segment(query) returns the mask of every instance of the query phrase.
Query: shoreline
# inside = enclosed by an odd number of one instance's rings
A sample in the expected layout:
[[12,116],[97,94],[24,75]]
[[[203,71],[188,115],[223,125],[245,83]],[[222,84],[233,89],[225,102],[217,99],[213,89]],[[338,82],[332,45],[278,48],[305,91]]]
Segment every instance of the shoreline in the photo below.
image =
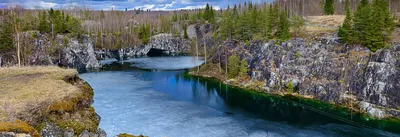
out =
[[[262,96],[270,96],[278,98],[283,101],[298,104],[307,109],[327,116],[353,126],[369,129],[376,129],[380,130],[384,132],[400,133],[398,129],[400,126],[400,118],[392,116],[383,118],[375,118],[369,115],[365,112],[359,110],[355,107],[351,108],[349,107],[322,101],[314,98],[311,96],[304,96],[297,93],[293,93],[279,92],[275,91],[273,92],[269,92],[258,89],[243,87],[234,83],[230,83],[229,80],[221,79],[221,77],[216,76],[216,77],[208,75],[203,75],[190,70],[184,74],[191,77],[195,77],[209,81],[215,82],[219,82],[232,88],[242,90],[249,93],[256,94]],[[362,121],[363,123],[359,122],[355,122],[356,119]],[[315,108],[319,107],[319,109]]]

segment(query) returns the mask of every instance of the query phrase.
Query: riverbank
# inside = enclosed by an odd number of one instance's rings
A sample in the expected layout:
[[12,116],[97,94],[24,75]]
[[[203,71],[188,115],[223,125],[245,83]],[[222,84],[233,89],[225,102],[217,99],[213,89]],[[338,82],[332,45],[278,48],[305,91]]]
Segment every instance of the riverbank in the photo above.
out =
[[11,136],[17,136],[21,134],[26,135],[35,136],[94,136],[105,137],[106,133],[99,127],[100,118],[96,113],[94,109],[91,105],[93,102],[93,89],[86,82],[79,78],[76,70],[72,69],[64,69],[53,66],[43,66],[41,67],[24,67],[20,68],[14,67],[4,68],[0,68],[0,100],[3,100],[0,103],[0,135]]
[[[398,129],[400,126],[400,119],[393,117],[382,118],[380,119],[372,117],[365,112],[361,111],[355,105],[353,108],[346,106],[339,105],[328,102],[324,102],[320,100],[316,99],[311,96],[303,96],[297,93],[289,93],[285,91],[279,91],[269,92],[258,87],[259,82],[251,82],[247,81],[246,85],[243,79],[239,82],[232,79],[225,79],[225,77],[221,75],[217,76],[210,75],[210,73],[196,73],[197,68],[193,68],[195,69],[185,74],[189,77],[199,78],[200,81],[207,81],[208,84],[213,84],[218,85],[223,87],[228,86],[230,90],[233,90],[233,92],[245,92],[241,94],[249,94],[258,100],[265,97],[265,100],[281,100],[289,106],[297,106],[303,108],[298,112],[302,114],[304,109],[335,119],[338,123],[351,125],[357,127],[364,129],[373,130],[377,129],[387,132],[400,133]],[[207,72],[213,72],[212,70]],[[273,115],[271,114],[265,114],[268,115]]]

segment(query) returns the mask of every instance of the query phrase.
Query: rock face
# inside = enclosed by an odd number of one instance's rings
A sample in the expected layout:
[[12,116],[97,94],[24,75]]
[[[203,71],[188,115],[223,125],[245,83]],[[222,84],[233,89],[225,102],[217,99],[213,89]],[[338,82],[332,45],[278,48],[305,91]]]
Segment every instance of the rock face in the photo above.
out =
[[60,62],[63,66],[67,66],[73,68],[97,68],[101,66],[96,58],[96,57],[93,46],[93,41],[88,37],[84,36],[82,39],[84,40],[81,43],[77,40],[69,39],[69,43],[62,51]]
[[[264,83],[262,89],[269,89],[269,91],[284,91],[287,84],[292,83],[295,87],[295,91],[302,95],[312,96],[317,99],[327,102],[338,104],[358,103],[360,108],[371,115],[381,118],[387,116],[386,113],[399,117],[400,101],[400,45],[395,45],[389,49],[385,49],[372,53],[368,49],[361,47],[352,47],[339,43],[337,38],[334,37],[330,38],[322,38],[310,43],[306,43],[303,39],[294,39],[281,44],[254,42],[247,45],[233,41],[224,43],[225,46],[219,48],[214,56],[214,62],[218,62],[218,56],[220,56],[222,66],[225,66],[225,58],[235,53],[242,59],[245,59],[249,65],[249,69],[252,81],[260,81]],[[390,110],[384,108],[394,108]]]
[[[102,59],[111,58],[115,58],[119,60],[121,60],[124,58],[130,57],[147,55],[148,54],[150,50],[154,49],[162,51],[166,54],[171,54],[188,53],[190,49],[189,42],[181,38],[174,38],[172,34],[157,34],[159,35],[152,36],[150,42],[146,45],[141,46],[137,48],[132,48],[120,49],[116,51],[108,50],[102,51],[98,51],[96,52],[96,56]],[[101,58],[104,57],[106,58]]]
[[[100,67],[95,55],[93,46],[93,42],[90,38],[86,36],[82,36],[79,38],[69,38],[69,36],[59,35],[52,39],[51,40],[51,36],[42,34],[37,31],[23,32],[20,39],[24,40],[21,43],[21,62],[22,65],[56,65],[56,64],[72,68],[91,68]],[[10,65],[17,64],[17,58],[14,51],[0,55],[1,61],[0,65]]]

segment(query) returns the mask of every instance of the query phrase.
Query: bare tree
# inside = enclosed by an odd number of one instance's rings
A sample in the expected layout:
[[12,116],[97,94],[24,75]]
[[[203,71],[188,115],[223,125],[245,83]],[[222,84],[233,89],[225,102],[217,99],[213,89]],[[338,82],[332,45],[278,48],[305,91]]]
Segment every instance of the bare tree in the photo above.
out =
[[20,25],[17,13],[15,13],[12,9],[11,11],[11,15],[13,19],[13,26],[14,32],[16,36],[17,52],[18,63],[18,67],[21,67],[20,49],[20,33],[19,35],[20,29]]

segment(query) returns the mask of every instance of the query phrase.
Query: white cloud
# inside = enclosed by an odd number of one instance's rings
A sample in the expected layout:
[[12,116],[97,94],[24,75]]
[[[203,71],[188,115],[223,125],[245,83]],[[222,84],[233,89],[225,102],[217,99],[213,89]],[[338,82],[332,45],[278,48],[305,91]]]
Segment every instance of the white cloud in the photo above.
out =
[[160,8],[151,9],[154,10],[172,10],[167,8],[173,7],[173,6],[176,2],[177,1],[173,1],[169,4],[162,4],[158,6],[164,6]]
[[[40,8],[43,9],[48,9],[56,7],[59,4],[51,2],[39,1],[29,0],[27,1],[26,1],[22,3],[18,3],[16,4],[23,5],[25,8],[30,9]],[[9,3],[8,5],[11,6],[9,5],[13,5],[13,3]]]
[[[206,7],[206,5],[198,5],[194,6],[187,6],[182,8],[178,8],[178,10],[182,10],[195,9],[202,9]],[[214,11],[215,10],[219,10],[220,8],[220,6],[213,6]]]
[[46,9],[52,8],[57,5],[56,3],[48,2],[40,1],[40,4],[39,5],[45,9]]
[[139,9],[139,8],[143,10],[147,10],[150,9],[150,10],[156,6],[153,4],[144,4],[146,5],[139,6],[135,6],[134,9]]
[[184,4],[191,4],[193,2],[190,0],[181,0],[181,3]]

